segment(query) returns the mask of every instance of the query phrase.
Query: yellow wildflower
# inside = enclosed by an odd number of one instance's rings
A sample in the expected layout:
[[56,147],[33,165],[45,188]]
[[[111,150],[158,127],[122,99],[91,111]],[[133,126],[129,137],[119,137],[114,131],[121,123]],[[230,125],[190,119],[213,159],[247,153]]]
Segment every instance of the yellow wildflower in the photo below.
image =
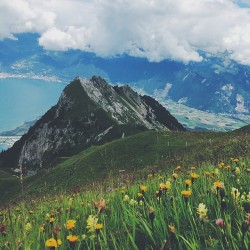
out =
[[216,188],[224,188],[224,183],[220,181],[217,181],[213,183]]
[[183,190],[185,191],[181,191],[182,196],[185,198],[189,198],[190,194],[191,196],[192,191],[190,190]]
[[147,190],[147,186],[143,185],[141,185],[140,188],[142,192],[145,192]]
[[25,230],[26,232],[30,232],[32,230],[32,226],[31,223],[27,223],[25,226]]
[[192,181],[189,179],[188,178],[185,182],[186,186],[188,186],[188,187],[192,185]]
[[102,229],[103,228],[103,224],[100,223],[96,225],[95,229],[98,230]]
[[87,227],[86,227],[89,231],[90,232],[94,232],[98,221],[98,218],[94,217],[96,216],[91,215],[90,214],[87,220]]
[[69,235],[68,234],[67,239],[70,243],[76,243],[74,242],[78,241],[79,237],[76,235]]
[[177,179],[178,178],[178,174],[177,173],[173,173],[173,175],[172,175],[174,179]]
[[68,220],[66,223],[66,228],[70,230],[75,228],[75,225],[76,221],[74,220]]
[[193,180],[199,178],[199,175],[195,173],[191,173],[190,175],[192,180],[193,178]]
[[59,247],[62,243],[63,242],[59,239],[55,240],[57,239],[51,238],[49,239],[45,242],[45,246],[49,248],[53,248],[51,249]]

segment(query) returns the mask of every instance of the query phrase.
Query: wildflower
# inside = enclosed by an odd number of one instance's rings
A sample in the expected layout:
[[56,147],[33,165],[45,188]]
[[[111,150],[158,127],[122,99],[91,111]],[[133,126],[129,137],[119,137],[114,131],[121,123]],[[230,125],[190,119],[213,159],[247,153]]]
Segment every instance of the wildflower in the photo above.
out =
[[169,229],[169,231],[173,234],[175,234],[175,227],[172,225],[168,225]]
[[185,182],[186,186],[186,188],[187,190],[189,186],[190,187],[192,185],[192,181],[189,179],[188,178]]
[[218,164],[218,167],[221,168],[225,165],[222,161],[221,163]]
[[186,205],[188,204],[188,199],[192,192],[191,190],[185,190],[181,192],[181,193],[184,198]]
[[129,199],[130,199],[128,195],[125,195],[123,199],[123,201],[126,201],[124,202],[129,201]]
[[239,167],[236,167],[235,169],[235,173],[238,174],[240,174],[241,171]]
[[160,190],[165,190],[165,184],[164,183],[160,183]]
[[159,198],[162,196],[162,190],[160,189],[161,190],[157,190],[156,193],[156,197]]
[[239,161],[240,160],[236,158],[232,160],[234,161],[232,162],[238,163]]
[[81,240],[85,240],[87,237],[87,235],[86,234],[82,234],[81,238],[83,239]]
[[238,200],[240,196],[240,192],[237,190],[239,189],[233,188],[232,187],[231,194],[233,196],[234,200],[238,201],[236,200]]
[[173,175],[172,175],[174,180],[176,180],[178,178],[178,174],[177,173],[173,173]]
[[69,235],[68,234],[67,239],[70,243],[76,243],[74,242],[78,241],[79,237],[76,235]]
[[132,198],[129,202],[130,205],[134,206],[138,204],[139,203],[135,200],[133,199]]
[[223,168],[226,170],[230,170],[231,167],[232,166],[228,165]]
[[98,235],[100,231],[103,227],[103,224],[99,223],[100,224],[97,224],[95,228],[96,230],[97,235]]
[[63,242],[59,239],[55,240],[57,239],[52,238],[48,239],[45,243],[45,246],[52,249],[59,247],[62,243]]
[[6,228],[7,228],[6,224],[0,224],[0,233],[3,235],[7,234],[6,233]]
[[217,221],[215,222],[217,226],[221,227],[219,228],[224,228],[225,227],[225,223],[223,219],[220,218],[215,220]]
[[144,205],[144,202],[141,200],[140,199],[139,205],[142,206]]
[[60,225],[56,225],[55,227],[54,225],[54,230],[56,233],[60,231],[61,229]]
[[66,228],[69,230],[71,230],[75,228],[75,225],[76,221],[74,220],[68,220],[66,223]]
[[147,189],[147,186],[143,185],[140,186],[140,188],[143,195]]
[[73,203],[73,199],[71,198],[69,198],[69,207],[71,207]]
[[211,174],[211,173],[207,171],[205,172],[204,172],[206,176],[210,176]]
[[43,224],[40,228],[40,232],[45,232],[45,224]]
[[152,175],[151,173],[147,175],[148,179],[152,178],[153,177],[153,173]]
[[214,185],[217,189],[220,188],[224,188],[224,183],[220,181],[217,181],[213,183]]
[[101,212],[106,209],[106,202],[104,198],[102,198],[98,201],[100,202],[94,202],[94,205],[95,209],[99,210]]
[[87,220],[87,226],[86,228],[90,231],[88,232],[93,232],[95,231],[98,220],[99,219],[95,217],[97,216],[89,215],[88,219]]
[[181,192],[182,196],[185,198],[189,198],[190,194],[191,196],[192,191],[190,190],[185,190]]
[[165,189],[168,190],[172,189],[171,188],[171,184],[170,181],[166,181],[165,185]]
[[142,193],[138,193],[137,196],[138,200],[141,200],[143,196],[143,194]]
[[27,223],[25,226],[25,230],[26,232],[30,232],[32,230],[32,226],[31,223]]
[[214,171],[214,174],[217,175],[219,174],[219,169],[216,168]]
[[151,223],[153,227],[153,223],[155,216],[155,215],[153,207],[149,207],[149,218],[151,222]]
[[246,199],[249,203],[250,201],[250,191],[246,196]]
[[191,173],[191,179],[192,183],[193,183],[195,179],[199,178],[199,175],[195,173]]
[[53,223],[55,220],[54,216],[53,218],[52,216],[50,219],[50,224],[54,224]]
[[207,218],[207,211],[208,211],[205,204],[201,203],[200,203],[197,208],[196,211],[197,209],[197,214],[198,214],[201,221],[205,221]]
[[177,171],[181,169],[181,166],[177,166],[176,169]]
[[97,236],[93,234],[90,236],[89,237],[90,240],[94,240],[96,237]]

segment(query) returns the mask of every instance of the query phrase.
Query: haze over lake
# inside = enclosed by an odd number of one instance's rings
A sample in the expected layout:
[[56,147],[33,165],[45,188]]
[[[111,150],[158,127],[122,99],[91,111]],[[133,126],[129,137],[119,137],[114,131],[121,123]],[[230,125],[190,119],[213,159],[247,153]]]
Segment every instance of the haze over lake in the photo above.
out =
[[51,82],[43,80],[32,79],[28,78],[2,78],[0,81],[0,132],[11,130],[21,125],[26,121],[31,121],[42,115],[51,107],[56,104],[60,96],[63,89],[66,85],[65,83]]

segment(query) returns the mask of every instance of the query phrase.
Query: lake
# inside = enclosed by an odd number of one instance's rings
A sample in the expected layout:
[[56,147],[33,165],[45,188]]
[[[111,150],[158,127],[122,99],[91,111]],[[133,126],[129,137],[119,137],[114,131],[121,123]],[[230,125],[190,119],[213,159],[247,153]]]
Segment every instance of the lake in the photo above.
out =
[[[51,82],[43,80],[32,79],[28,78],[2,78],[0,81],[0,132],[11,130],[21,125],[26,121],[31,121],[42,115],[49,109],[56,104],[63,90],[66,85],[65,83]],[[0,145],[0,151],[2,147],[6,147]]]

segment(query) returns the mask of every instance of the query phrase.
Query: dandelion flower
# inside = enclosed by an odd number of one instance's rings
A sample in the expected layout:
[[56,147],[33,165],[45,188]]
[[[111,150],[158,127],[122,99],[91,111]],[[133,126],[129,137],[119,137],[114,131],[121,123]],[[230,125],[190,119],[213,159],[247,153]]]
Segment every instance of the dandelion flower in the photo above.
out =
[[185,182],[187,188],[188,187],[192,185],[192,181],[189,179],[188,178]]
[[74,229],[75,227],[75,225],[76,221],[74,220],[68,220],[66,223],[66,228],[70,230]]
[[177,173],[173,173],[173,175],[172,175],[174,180],[176,180],[178,178],[178,174]]
[[220,181],[217,181],[213,183],[216,188],[224,188],[224,183]]
[[70,243],[76,243],[74,242],[78,241],[79,237],[76,235],[69,235],[68,234],[67,239]]
[[192,191],[190,190],[183,190],[185,191],[181,191],[182,196],[185,198],[189,198],[191,195]]
[[147,186],[143,185],[141,185],[140,188],[143,194],[147,189]]
[[52,238],[48,239],[45,243],[45,246],[52,249],[57,248],[62,244],[62,241],[59,239],[55,240],[57,239]]

